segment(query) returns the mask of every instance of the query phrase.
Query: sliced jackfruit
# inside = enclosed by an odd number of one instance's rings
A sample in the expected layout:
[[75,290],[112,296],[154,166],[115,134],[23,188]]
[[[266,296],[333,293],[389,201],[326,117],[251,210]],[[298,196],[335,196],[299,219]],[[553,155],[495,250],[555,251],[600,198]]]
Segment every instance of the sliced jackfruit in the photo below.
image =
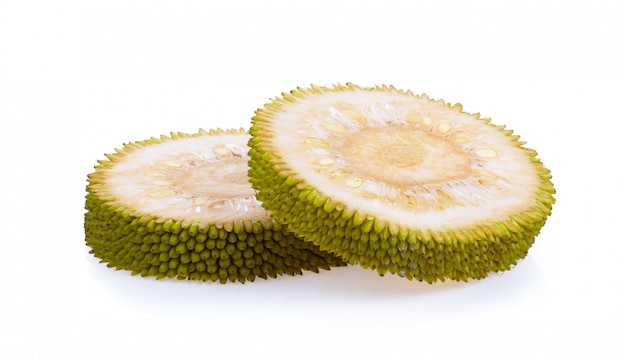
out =
[[316,271],[343,264],[341,260],[316,248],[313,244],[298,240],[278,226],[272,225],[270,214],[261,207],[247,178],[249,134],[242,129],[201,131],[192,135],[180,133],[128,144],[102,161],[88,177],[85,220],[86,241],[93,255],[117,269],[124,269],[143,276],[225,282],[254,281],[256,277],[264,278],[300,274],[304,270]]
[[256,112],[251,130],[249,175],[253,187],[259,191],[257,197],[279,222],[305,240],[354,264],[375,270],[381,275],[388,272],[412,279],[427,281],[480,279],[492,272],[508,270],[525,256],[551,212],[555,193],[549,170],[544,167],[533,150],[525,148],[512,131],[490,123],[489,119],[463,112],[460,104],[452,105],[391,87],[363,88],[349,83],[345,86],[300,88],[275,99]]

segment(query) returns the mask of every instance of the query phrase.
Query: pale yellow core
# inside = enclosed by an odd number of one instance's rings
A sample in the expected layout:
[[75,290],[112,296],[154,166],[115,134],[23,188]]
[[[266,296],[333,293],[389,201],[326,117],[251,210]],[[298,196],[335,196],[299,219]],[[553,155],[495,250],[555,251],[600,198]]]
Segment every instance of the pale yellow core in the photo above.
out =
[[[185,158],[180,158],[180,162],[162,161],[172,168],[165,172],[168,180],[155,180],[150,183],[159,187],[165,186],[169,188],[156,190],[148,195],[154,198],[165,198],[185,193],[194,197],[192,204],[197,206],[211,201],[218,202],[209,205],[221,205],[226,200],[250,196],[255,194],[247,180],[247,165],[242,165],[243,159],[230,155],[230,151],[225,155],[220,154],[214,148],[214,152],[222,159],[215,161],[201,161],[193,160],[193,157]],[[160,173],[159,167],[144,167],[140,170],[147,172],[148,176],[155,172]],[[185,163],[185,167],[181,164],[177,166],[169,165],[173,163],[181,163]],[[208,183],[221,183],[218,185],[208,185]]]
[[471,160],[470,155],[439,136],[419,129],[409,128],[402,126],[387,126],[383,127],[365,127],[346,138],[340,149],[347,163],[347,168],[352,170],[361,177],[384,183],[388,183],[398,188],[439,183],[466,177],[470,172]]
[[168,140],[158,144],[149,145],[128,153],[112,167],[103,171],[104,177],[97,193],[104,199],[112,199],[119,204],[141,214],[183,220],[188,224],[194,222],[230,225],[234,222],[245,220],[253,220],[269,221],[269,215],[255,198],[255,192],[248,180],[248,157],[246,152],[249,135],[244,133],[230,135],[200,136]]

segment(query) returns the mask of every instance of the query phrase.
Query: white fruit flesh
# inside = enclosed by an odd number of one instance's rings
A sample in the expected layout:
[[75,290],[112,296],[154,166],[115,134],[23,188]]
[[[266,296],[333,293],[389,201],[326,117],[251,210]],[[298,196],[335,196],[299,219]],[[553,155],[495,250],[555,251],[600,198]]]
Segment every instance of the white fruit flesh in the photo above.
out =
[[200,224],[230,225],[234,222],[247,221],[257,221],[269,223],[270,219],[267,212],[255,198],[255,193],[247,179],[248,164],[247,143],[250,137],[248,133],[241,132],[222,135],[187,136],[173,140],[165,138],[162,143],[140,147],[125,155],[108,168],[101,170],[102,179],[95,189],[101,198],[131,209],[136,213],[180,220],[186,225],[196,221]]
[[462,112],[460,106],[451,107],[425,98],[394,91],[383,92],[355,89],[347,91],[327,92],[308,96],[304,101],[285,102],[268,125],[269,132],[282,134],[268,139],[274,154],[289,165],[287,175],[304,180],[320,193],[351,210],[409,228],[440,230],[460,228],[504,220],[533,206],[541,183],[538,170],[528,154],[510,134],[473,115]]

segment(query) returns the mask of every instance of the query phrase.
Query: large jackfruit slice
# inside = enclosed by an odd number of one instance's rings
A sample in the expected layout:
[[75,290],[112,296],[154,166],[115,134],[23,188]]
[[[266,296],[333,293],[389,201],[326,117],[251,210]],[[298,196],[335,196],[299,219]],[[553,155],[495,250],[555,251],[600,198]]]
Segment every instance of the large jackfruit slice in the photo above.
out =
[[222,282],[253,281],[257,277],[263,278],[299,274],[304,270],[316,271],[343,264],[341,260],[316,248],[313,244],[294,239],[292,235],[273,225],[269,213],[261,207],[247,178],[249,134],[243,130],[202,131],[193,135],[178,133],[124,145],[123,149],[107,156],[108,160],[100,161],[95,171],[88,176],[85,222],[86,242],[93,254],[111,267],[129,270],[139,275]]
[[348,262],[376,270],[381,275],[389,272],[411,279],[427,281],[481,279],[491,272],[507,270],[525,256],[551,212],[555,193],[550,173],[537,158],[537,152],[526,148],[510,130],[491,124],[489,119],[463,112],[460,105],[451,105],[390,87],[363,88],[350,84],[345,86],[300,88],[283,94],[257,111],[251,128],[249,176],[253,187],[259,191],[257,197],[276,219],[305,240],[341,257]]

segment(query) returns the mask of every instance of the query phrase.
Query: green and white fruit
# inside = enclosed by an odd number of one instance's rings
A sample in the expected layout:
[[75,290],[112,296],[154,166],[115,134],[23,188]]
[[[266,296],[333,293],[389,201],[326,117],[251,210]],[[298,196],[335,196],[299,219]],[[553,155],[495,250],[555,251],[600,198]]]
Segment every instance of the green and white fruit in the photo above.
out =
[[346,86],[299,88],[275,99],[256,112],[250,132],[250,180],[265,208],[271,211],[274,218],[303,239],[354,264],[374,269],[382,276],[387,272],[422,281],[481,279],[491,272],[507,270],[527,253],[551,212],[555,193],[550,173],[537,158],[537,152],[524,147],[518,136],[480,116],[463,112],[459,104],[451,105],[390,87],[363,88],[350,84]]
[[202,131],[192,135],[178,133],[124,145],[123,149],[107,156],[88,177],[85,222],[86,242],[93,254],[111,267],[128,270],[139,275],[222,282],[253,281],[258,276],[263,278],[299,274],[304,270],[316,271],[343,264],[341,260],[330,254],[321,251],[310,243],[295,239],[292,235],[273,225],[269,214],[257,200],[246,175],[248,168],[247,142],[251,136],[243,130]]

